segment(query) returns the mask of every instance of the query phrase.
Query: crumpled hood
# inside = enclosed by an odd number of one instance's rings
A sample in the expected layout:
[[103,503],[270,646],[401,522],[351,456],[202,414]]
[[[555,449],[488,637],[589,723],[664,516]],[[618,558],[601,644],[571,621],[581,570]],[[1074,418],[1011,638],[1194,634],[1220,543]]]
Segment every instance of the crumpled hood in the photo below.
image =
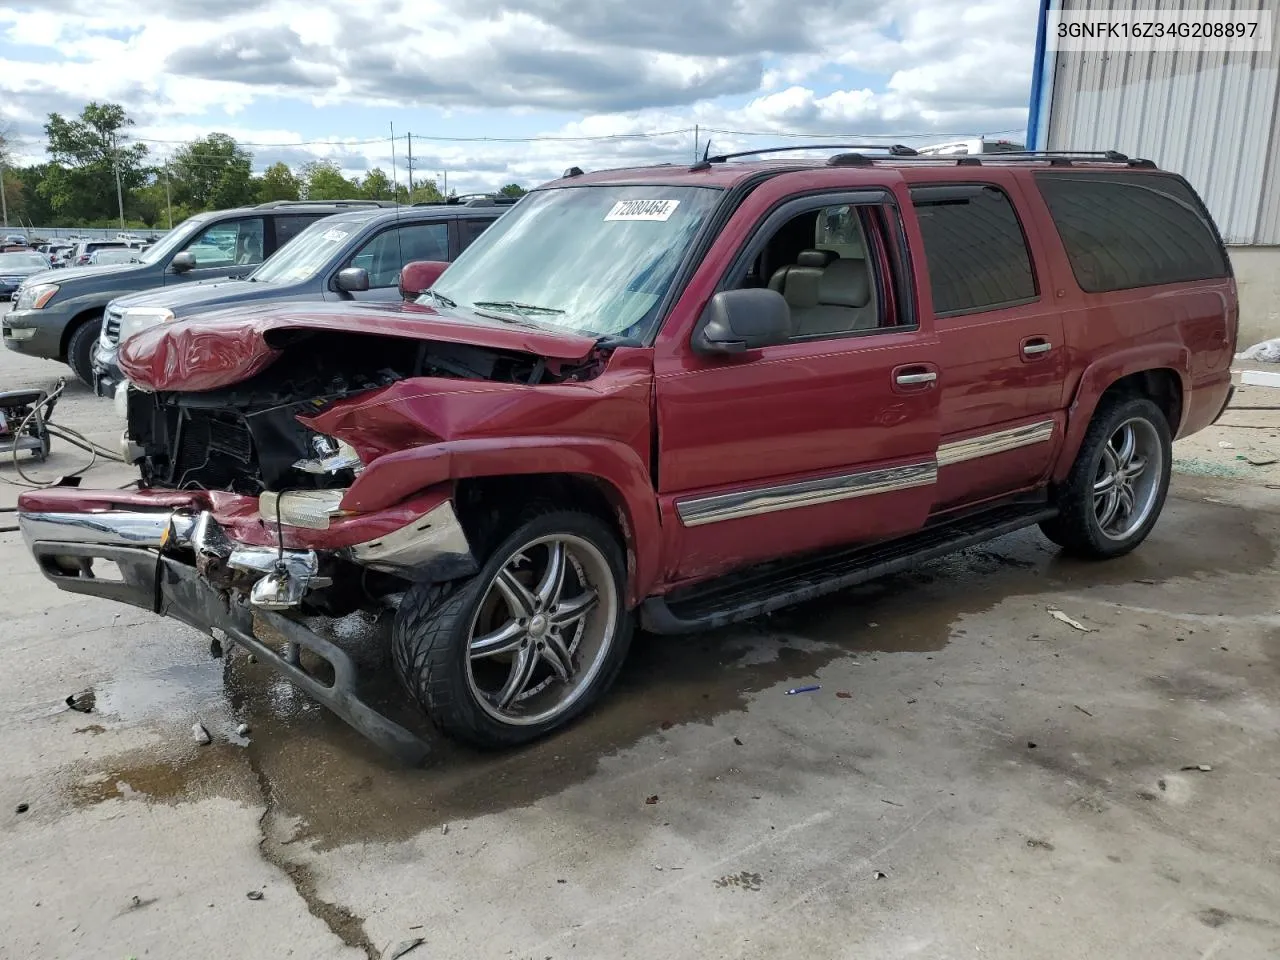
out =
[[152,327],[128,339],[119,350],[118,365],[135,386],[154,391],[205,391],[241,382],[261,372],[279,357],[289,334],[311,330],[386,336],[416,340],[459,343],[521,352],[550,359],[572,361],[585,360],[596,346],[593,338],[576,334],[545,331],[485,318],[464,310],[445,310],[408,303],[387,304],[342,302],[338,303],[295,303],[234,307]]

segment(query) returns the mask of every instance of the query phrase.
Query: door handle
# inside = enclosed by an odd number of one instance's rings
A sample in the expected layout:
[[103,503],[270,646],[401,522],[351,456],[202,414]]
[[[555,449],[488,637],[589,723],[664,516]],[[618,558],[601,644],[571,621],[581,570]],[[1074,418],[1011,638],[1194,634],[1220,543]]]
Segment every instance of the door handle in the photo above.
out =
[[933,382],[937,380],[937,372],[928,372],[904,373],[897,374],[895,379],[898,385],[907,386],[924,384]]
[[1052,350],[1052,343],[1046,340],[1040,339],[1026,342],[1022,345],[1022,353],[1027,356],[1034,356],[1043,354]]

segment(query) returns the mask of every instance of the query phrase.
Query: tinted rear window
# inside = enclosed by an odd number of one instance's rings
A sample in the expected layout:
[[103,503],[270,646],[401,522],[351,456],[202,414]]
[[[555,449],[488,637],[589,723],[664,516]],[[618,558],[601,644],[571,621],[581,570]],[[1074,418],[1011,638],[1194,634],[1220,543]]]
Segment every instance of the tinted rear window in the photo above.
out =
[[1010,200],[1002,190],[987,184],[912,188],[911,194],[924,242],[935,313],[943,315],[994,309],[1033,299],[1037,296],[1030,255],[1021,226]]
[[1229,268],[1208,213],[1192,190],[1181,180],[1170,175],[1079,172],[1067,174],[1037,174],[1036,181],[1062,239],[1077,282],[1083,291],[1096,293],[1228,276]]

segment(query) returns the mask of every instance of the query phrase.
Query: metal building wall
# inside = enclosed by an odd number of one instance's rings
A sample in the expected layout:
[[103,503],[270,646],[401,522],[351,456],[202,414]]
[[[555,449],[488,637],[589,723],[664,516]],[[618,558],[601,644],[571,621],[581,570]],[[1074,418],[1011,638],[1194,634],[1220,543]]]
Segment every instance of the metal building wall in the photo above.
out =
[[[1039,147],[1047,149],[1114,150],[1154,160],[1160,167],[1185,175],[1205,200],[1227,244],[1280,245],[1280,6],[1268,5],[1276,21],[1272,51],[1240,53],[1051,52],[1046,55],[1039,102],[1031,105],[1039,123]],[[1054,9],[1096,13],[1152,7],[1150,0],[1055,0]],[[1232,10],[1246,5],[1231,0],[1195,0],[1194,6]]]

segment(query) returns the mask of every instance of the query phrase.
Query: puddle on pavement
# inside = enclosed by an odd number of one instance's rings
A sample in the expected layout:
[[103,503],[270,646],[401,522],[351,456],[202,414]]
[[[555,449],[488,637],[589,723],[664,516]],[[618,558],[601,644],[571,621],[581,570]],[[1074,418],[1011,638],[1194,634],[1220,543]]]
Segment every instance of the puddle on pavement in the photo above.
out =
[[[1254,529],[1255,514],[1223,505],[1176,500],[1146,548],[1104,565],[1065,559],[1035,531],[1025,531],[896,576],[735,627],[684,637],[637,636],[618,682],[599,707],[564,733],[521,750],[481,755],[434,736],[391,678],[389,669],[366,671],[379,677],[366,696],[395,719],[427,734],[436,750],[427,770],[402,769],[338,719],[263,666],[235,656],[226,670],[226,685],[214,693],[253,729],[246,748],[218,743],[157,763],[155,753],[135,755],[140,765],[105,770],[107,778],[78,788],[81,802],[95,802],[135,792],[157,799],[179,799],[219,791],[219,783],[242,781],[249,765],[283,814],[302,820],[300,836],[323,847],[361,841],[406,839],[441,823],[526,805],[588,778],[603,759],[670,725],[706,722],[744,707],[750,694],[808,676],[840,657],[937,651],[948,643],[961,616],[988,610],[1004,599],[1070,585],[1073,589],[1218,572],[1256,572],[1274,561],[1272,544]],[[222,670],[188,670],[156,671],[103,692],[107,704],[124,716],[191,716],[190,703],[199,701]],[[345,623],[342,643],[365,669],[385,662],[384,623],[361,628],[355,620]]]

